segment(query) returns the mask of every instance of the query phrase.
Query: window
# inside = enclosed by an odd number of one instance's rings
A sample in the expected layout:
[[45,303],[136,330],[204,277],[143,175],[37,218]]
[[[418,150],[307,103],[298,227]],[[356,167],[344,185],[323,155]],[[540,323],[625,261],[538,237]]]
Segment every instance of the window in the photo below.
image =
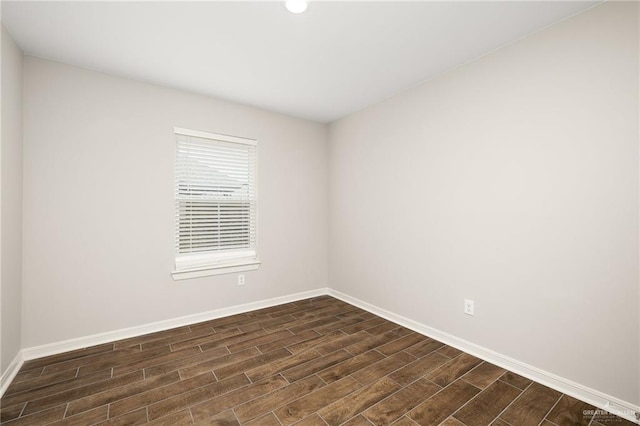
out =
[[258,269],[259,264],[256,251],[256,223],[257,207],[256,186],[257,140],[208,133],[178,128],[174,128],[176,139],[175,201],[176,215],[175,247],[176,253],[174,279],[181,279]]

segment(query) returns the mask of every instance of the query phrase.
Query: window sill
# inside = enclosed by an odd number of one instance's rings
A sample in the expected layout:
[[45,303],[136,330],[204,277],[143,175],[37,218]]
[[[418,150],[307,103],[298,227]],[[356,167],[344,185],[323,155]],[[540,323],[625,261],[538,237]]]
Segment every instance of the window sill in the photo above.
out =
[[202,277],[219,275],[256,270],[257,270],[261,262],[257,260],[253,260],[249,261],[215,266],[209,266],[190,269],[174,270],[171,274],[174,280],[182,280]]

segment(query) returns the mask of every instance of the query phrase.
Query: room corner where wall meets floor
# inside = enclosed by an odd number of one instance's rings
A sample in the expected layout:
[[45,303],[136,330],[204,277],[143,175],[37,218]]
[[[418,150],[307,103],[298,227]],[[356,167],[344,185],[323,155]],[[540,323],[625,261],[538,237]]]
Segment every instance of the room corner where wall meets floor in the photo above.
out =
[[[101,422],[183,424],[202,421],[255,425],[325,422],[332,425],[357,423],[386,425],[398,421],[423,425],[440,424],[486,425],[494,421],[518,425],[543,422],[601,425],[630,423],[586,403],[432,338],[427,337],[332,296],[324,296],[317,293],[313,297],[281,304],[276,300],[263,302],[272,306],[138,336],[64,353],[26,361],[1,400],[3,424],[42,424],[58,421],[92,424]],[[330,290],[338,297],[348,299],[389,316],[401,317]],[[403,320],[415,328],[417,323]]]
[[[4,422],[16,413],[18,403],[27,421],[43,415],[55,417],[61,415],[55,407],[49,408],[51,399],[45,395],[49,389],[56,394],[66,388],[78,398],[92,401],[91,412],[83,402],[67,401],[72,405],[86,406],[84,410],[69,412],[68,416],[79,415],[72,420],[79,421],[86,416],[107,414],[96,405],[108,402],[109,407],[122,405],[155,393],[136,381],[116,385],[115,400],[101,389],[124,374],[140,369],[153,377],[174,368],[183,376],[192,377],[187,371],[198,369],[198,375],[217,367],[229,368],[227,356],[255,345],[260,350],[234,361],[249,369],[263,365],[264,357],[281,347],[286,347],[285,359],[276,360],[286,375],[290,368],[317,368],[321,378],[333,371],[351,374],[360,369],[375,371],[390,362],[392,368],[384,374],[397,381],[404,370],[419,375],[399,384],[414,382],[424,375],[436,376],[438,371],[445,370],[471,383],[474,376],[488,374],[493,377],[479,388],[487,391],[468,395],[475,404],[484,404],[493,392],[487,385],[509,371],[497,386],[504,382],[526,390],[532,382],[537,383],[530,393],[543,392],[554,397],[545,413],[559,421],[567,416],[580,422],[586,419],[576,417],[580,411],[588,412],[588,421],[594,426],[624,419],[632,421],[639,407],[520,362],[332,289],[319,289],[314,291],[282,297],[125,330],[23,350],[19,355],[16,376],[0,384],[7,397],[2,401],[6,408]],[[85,383],[82,377],[100,368],[113,369],[110,376],[96,379],[102,384]],[[360,358],[376,357],[380,353],[392,356],[393,360],[371,359],[372,367],[361,363]],[[509,401],[517,406],[525,404],[530,395],[518,393]],[[319,353],[328,358],[320,363],[302,356],[302,352]],[[220,346],[216,341],[228,346],[224,353],[209,351]],[[25,398],[35,400],[29,410],[24,411]],[[203,398],[213,398],[220,394],[201,391]],[[475,413],[482,420],[466,424],[481,424],[487,414]],[[522,414],[507,413],[505,418],[528,414],[527,408]],[[207,354],[188,352],[197,346]],[[73,377],[67,377],[70,368],[76,373]],[[433,357],[442,359],[442,363],[434,363]],[[199,414],[214,415],[207,409]],[[350,356],[340,358],[345,349]],[[182,398],[180,389],[174,397]],[[471,415],[463,410],[458,415]],[[78,387],[84,391],[70,391]]]

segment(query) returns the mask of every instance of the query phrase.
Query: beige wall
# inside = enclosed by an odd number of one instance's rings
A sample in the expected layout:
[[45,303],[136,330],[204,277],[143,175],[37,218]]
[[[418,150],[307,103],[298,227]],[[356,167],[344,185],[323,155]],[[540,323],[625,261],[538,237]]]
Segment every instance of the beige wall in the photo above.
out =
[[[31,57],[25,57],[24,117],[25,121],[24,146],[25,171],[24,188],[24,295],[25,301],[23,347],[27,347],[124,328],[327,286],[327,155],[325,126],[215,99],[107,75]],[[175,145],[173,126],[259,139],[258,254],[263,263],[259,270],[246,273],[246,286],[238,287],[236,274],[179,281],[171,280],[174,256],[174,167]]]
[[[639,376],[639,300],[638,25],[638,3],[607,3],[468,64],[409,91],[330,125],[330,287],[550,372],[636,404],[640,403]],[[463,298],[475,300],[475,317],[463,315]]]
[[1,160],[0,193],[1,204],[0,213],[1,218],[0,231],[1,236],[0,275],[0,324],[0,375],[5,372],[8,366],[21,348],[22,268],[22,141],[22,78],[23,54],[2,25],[2,57],[1,100],[2,111],[1,116],[2,136],[0,156]]

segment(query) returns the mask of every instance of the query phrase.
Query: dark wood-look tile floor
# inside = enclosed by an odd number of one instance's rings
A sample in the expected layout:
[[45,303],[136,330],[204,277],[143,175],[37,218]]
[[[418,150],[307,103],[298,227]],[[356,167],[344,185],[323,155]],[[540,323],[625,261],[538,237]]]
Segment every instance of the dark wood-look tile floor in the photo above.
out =
[[0,419],[3,425],[190,425],[343,425],[354,426],[389,425],[485,425],[538,426],[633,424],[610,415],[600,414],[591,406],[336,299],[325,296],[232,316],[26,362],[1,400]]

